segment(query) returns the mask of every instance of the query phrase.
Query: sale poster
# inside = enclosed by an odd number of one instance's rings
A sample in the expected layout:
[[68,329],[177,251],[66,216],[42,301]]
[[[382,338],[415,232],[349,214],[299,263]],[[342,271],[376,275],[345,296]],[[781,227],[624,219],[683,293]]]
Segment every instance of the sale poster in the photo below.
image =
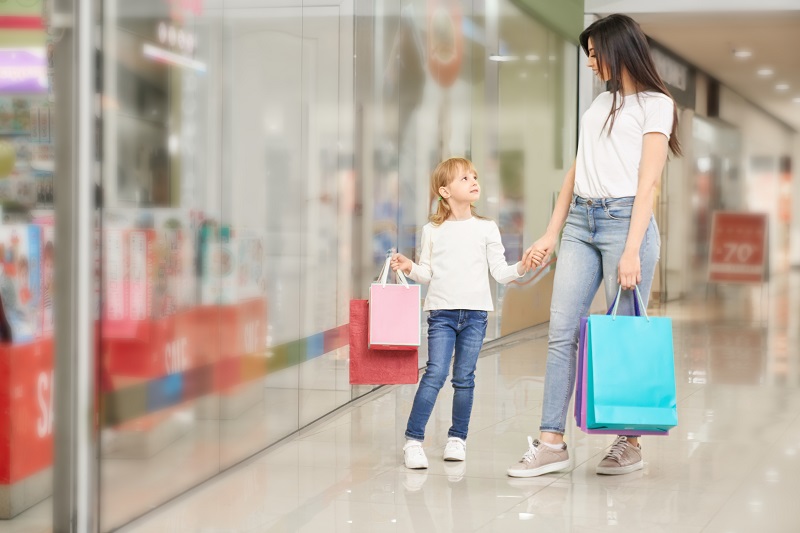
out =
[[713,213],[708,278],[710,282],[759,283],[765,281],[767,253],[767,215],[760,213],[750,213],[718,211]]

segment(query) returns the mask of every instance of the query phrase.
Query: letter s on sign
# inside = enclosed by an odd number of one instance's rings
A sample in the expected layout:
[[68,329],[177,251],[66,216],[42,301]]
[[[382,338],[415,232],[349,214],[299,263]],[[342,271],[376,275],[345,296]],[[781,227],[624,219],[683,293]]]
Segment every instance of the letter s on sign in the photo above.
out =
[[37,399],[39,410],[39,415],[37,419],[37,434],[39,438],[43,438],[52,434],[53,428],[53,400],[52,389],[53,373],[42,372],[38,374],[37,385]]

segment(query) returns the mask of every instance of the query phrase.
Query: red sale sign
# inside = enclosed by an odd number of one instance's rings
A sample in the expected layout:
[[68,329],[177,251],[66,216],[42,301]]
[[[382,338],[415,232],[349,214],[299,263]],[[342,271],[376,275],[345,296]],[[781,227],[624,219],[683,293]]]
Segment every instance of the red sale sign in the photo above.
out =
[[0,344],[0,485],[12,485],[52,465],[53,443],[53,385],[54,381],[53,366],[53,339],[44,339],[24,344]]
[[717,211],[713,213],[709,258],[709,281],[714,282],[749,283],[762,283],[765,278],[767,251],[767,232],[768,226],[766,214]]

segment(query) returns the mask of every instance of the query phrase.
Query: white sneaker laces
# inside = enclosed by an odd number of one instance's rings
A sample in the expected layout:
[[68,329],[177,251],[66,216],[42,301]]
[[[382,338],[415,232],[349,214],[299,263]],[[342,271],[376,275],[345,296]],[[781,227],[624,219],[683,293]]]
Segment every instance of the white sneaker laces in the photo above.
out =
[[525,463],[529,463],[535,460],[538,450],[534,445],[534,442],[531,436],[528,436],[527,439],[529,444],[529,448],[523,456],[522,461]]
[[606,458],[617,460],[621,459],[622,455],[630,444],[627,440],[627,437],[621,436],[617,438],[607,454]]

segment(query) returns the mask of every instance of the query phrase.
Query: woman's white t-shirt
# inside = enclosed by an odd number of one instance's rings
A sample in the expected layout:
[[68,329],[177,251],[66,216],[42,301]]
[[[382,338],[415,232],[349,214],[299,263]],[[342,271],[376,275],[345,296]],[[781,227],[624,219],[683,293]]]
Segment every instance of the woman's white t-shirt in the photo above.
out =
[[617,107],[622,103],[609,136],[608,129],[611,121],[605,124],[612,106],[613,98],[612,92],[604,92],[597,97],[582,117],[577,154],[574,194],[586,198],[610,198],[631,197],[636,195],[638,183],[638,171],[642,153],[643,137],[646,133],[659,132],[669,138],[672,130],[674,104],[671,98],[659,92],[641,92],[622,97],[618,94]]
[[424,306],[425,311],[454,309],[494,311],[488,275],[490,271],[495,280],[504,284],[521,277],[517,270],[517,263],[508,266],[498,226],[494,221],[472,217],[463,221],[446,221],[439,225],[429,223],[423,226],[419,256],[419,263],[413,263],[409,278],[429,286]]

